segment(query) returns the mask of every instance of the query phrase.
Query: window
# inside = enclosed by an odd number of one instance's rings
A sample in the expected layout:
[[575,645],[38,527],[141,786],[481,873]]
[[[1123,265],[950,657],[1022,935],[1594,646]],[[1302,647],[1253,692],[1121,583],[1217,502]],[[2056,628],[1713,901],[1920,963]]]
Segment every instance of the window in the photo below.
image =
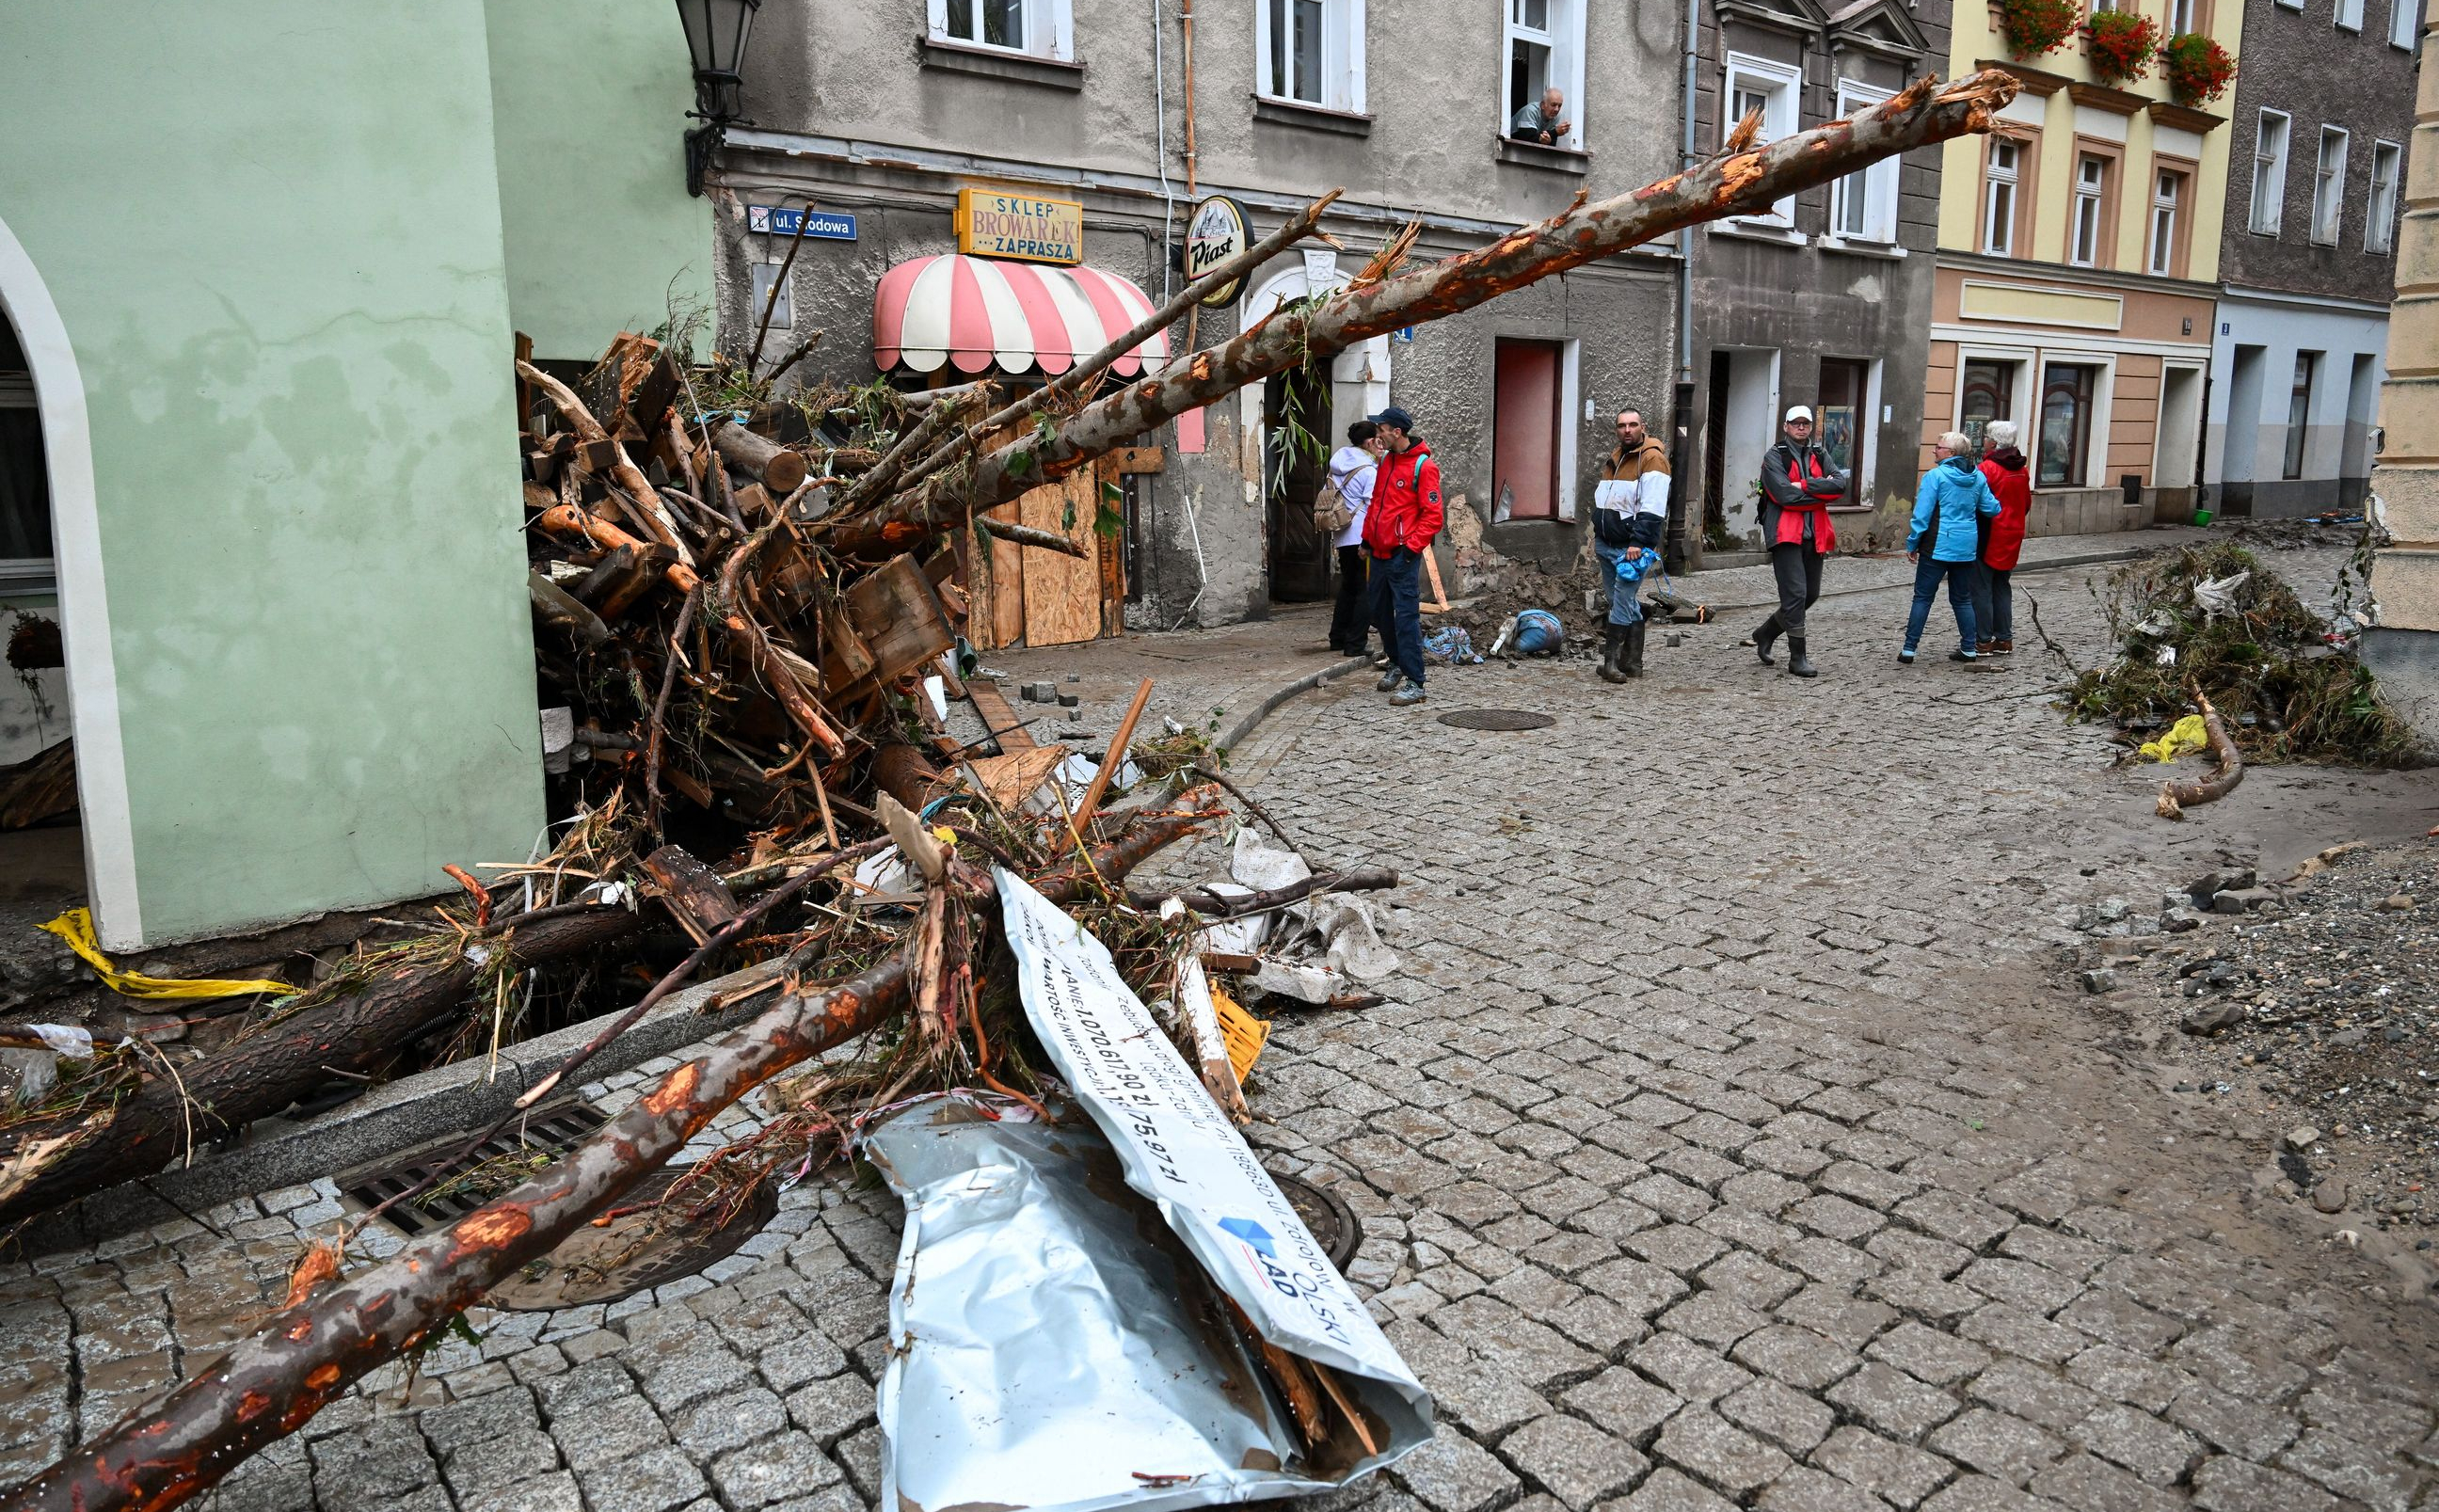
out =
[[[1723,97],[1731,106],[1719,125],[1723,142],[1746,116],[1758,113],[1761,117],[1757,144],[1792,134],[1799,129],[1801,75],[1794,66],[1735,53],[1729,54]],[[1743,218],[1792,230],[1794,199],[1791,194],[1776,202],[1772,211],[1764,217]]]
[[1072,62],[1072,0],[928,0],[930,30],[934,39],[980,47],[1005,50]]
[[1493,521],[1557,518],[1558,511],[1559,429],[1563,411],[1561,346],[1554,342],[1500,339],[1494,342]]
[[[1892,244],[1896,240],[1900,158],[1891,155],[1835,182],[1832,192],[1830,226],[1835,237],[1850,240]],[[1843,80],[1838,84],[1837,114],[1844,118],[1889,99],[1892,92]]]
[[2172,36],[2192,33],[2200,29],[2196,12],[2197,0],[2171,0],[2169,10],[2169,22],[2168,34]]
[[1995,135],[1989,139],[1985,176],[1983,249],[1985,254],[2003,257],[2013,255],[2019,199],[2022,189],[2024,149],[2021,143]]
[[1527,141],[1537,139],[1540,104],[1547,91],[1556,87],[1563,98],[1560,119],[1571,128],[1564,134],[1554,132],[1551,146],[1581,151],[1583,143],[1583,35],[1585,0],[1507,0],[1506,44],[1507,72],[1501,133]]
[[1972,439],[1977,449],[1983,446],[1987,426],[1992,420],[2012,418],[2015,409],[2013,393],[2018,365],[1984,359],[1967,359],[1964,365],[1961,379],[1959,429]]
[[1868,422],[1870,363],[1862,360],[1823,359],[1815,435],[1836,467],[1852,479],[1846,504],[1869,496],[1869,483],[1859,474],[1865,454],[1861,428]]
[[2078,488],[2086,485],[2098,367],[2075,364],[2053,364],[2046,365],[2043,378],[2036,485],[2042,488]]
[[0,313],[0,590],[15,587],[47,588],[51,579],[53,552],[45,459],[31,376],[6,315]]
[[2255,233],[2272,236],[2280,234],[2286,183],[2289,117],[2283,113],[2263,109],[2258,119],[2249,228]]
[[2367,208],[2365,251],[2376,254],[2388,254],[2394,250],[2402,149],[2395,143],[2377,141],[2374,145]]
[[2282,477],[2291,480],[2302,478],[2314,382],[2321,352],[2298,351],[2288,410]]
[[2082,153],[2077,156],[2069,261],[2076,266],[2094,267],[2102,265],[2107,259],[2107,233],[2106,217],[2110,162],[2107,158],[2092,153]]
[[2321,133],[2315,179],[2310,234],[2313,242],[2334,245],[2339,240],[2350,135],[2344,129],[2324,126]]
[[2149,233],[2148,271],[2156,275],[2181,276],[2182,273],[2178,243],[2179,222],[2188,177],[2182,172],[2158,169],[2155,172]]
[[1258,93],[1269,98],[1351,113],[1363,111],[1363,31],[1362,0],[1257,0]]
[[2391,0],[2391,10],[2389,39],[2392,45],[2410,51],[2415,47],[2419,23],[2419,0]]
[[2362,28],[2364,13],[2364,0],[2336,0],[2334,19],[2334,24],[2338,28],[2359,33]]

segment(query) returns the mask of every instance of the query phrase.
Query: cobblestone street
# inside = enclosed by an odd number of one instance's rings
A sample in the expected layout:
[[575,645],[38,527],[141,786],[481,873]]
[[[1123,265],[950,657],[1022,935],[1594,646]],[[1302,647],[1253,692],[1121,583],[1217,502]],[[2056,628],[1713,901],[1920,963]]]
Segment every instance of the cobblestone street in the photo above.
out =
[[[1365,1226],[1352,1277],[1439,1405],[1440,1438],[1392,1471],[1325,1500],[1329,1512],[1771,1509],[1774,1512],[2405,1508],[2439,1504],[2430,1301],[2410,1236],[2271,1199],[2273,1132],[2172,1104],[2066,967],[2074,910],[2103,894],[2157,898],[2246,825],[2269,830],[2302,779],[2269,772],[2181,827],[2150,817],[2151,778],[2110,770],[2102,734],[2063,724],[2043,695],[2056,663],[2031,649],[1996,666],[1895,665],[1901,594],[1825,600],[1810,638],[1821,680],[1785,678],[1735,644],[1758,612],[1650,645],[1648,681],[1612,689],[1581,662],[1435,670],[1422,708],[1392,709],[1357,675],[1291,702],[1261,726],[1232,770],[1318,861],[1399,867],[1390,1005],[1283,1019],[1255,1076],[1255,1141],[1273,1168],[1333,1186]],[[789,1192],[776,1224],[704,1274],[603,1308],[477,1315],[407,1378],[395,1366],[238,1471],[207,1503],[225,1512],[597,1512],[874,1506],[880,1490],[873,1401],[899,1220],[887,1192],[830,1180]],[[307,1229],[343,1211],[327,1183],[280,1192],[84,1253],[0,1269],[0,1484],[9,1485],[187,1370],[270,1308]],[[2049,631],[2087,660],[2102,646],[2099,612],[2078,570],[2021,579]],[[1435,715],[1486,704],[1550,712],[1555,728],[1488,735],[1441,726]],[[1209,875],[1210,843],[1167,862],[1166,875]],[[588,1090],[612,1108],[660,1064]]]

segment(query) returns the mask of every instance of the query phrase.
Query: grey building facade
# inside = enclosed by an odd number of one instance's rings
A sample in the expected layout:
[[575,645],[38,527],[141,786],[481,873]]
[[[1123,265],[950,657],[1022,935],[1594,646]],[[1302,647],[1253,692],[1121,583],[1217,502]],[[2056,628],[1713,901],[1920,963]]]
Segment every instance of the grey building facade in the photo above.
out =
[[2418,0],[2245,0],[2241,57],[2234,90],[2232,154],[2224,225],[2204,478],[2223,513],[2234,516],[2292,516],[2360,505],[2371,470],[2378,391],[2383,379],[2407,144],[2413,122]]
[[[749,311],[789,249],[761,208],[805,206],[855,222],[853,240],[807,240],[797,248],[778,345],[824,330],[805,377],[863,382],[876,377],[875,302],[894,267],[957,251],[958,192],[981,188],[1079,206],[1082,262],[1134,282],[1155,307],[1184,279],[1176,255],[1197,199],[1224,193],[1247,207],[1256,238],[1324,191],[1344,190],[1325,222],[1344,251],[1309,242],[1255,273],[1235,308],[1201,311],[1167,333],[1172,353],[1217,346],[1284,302],[1342,284],[1409,220],[1421,223],[1415,262],[1478,246],[1564,207],[1579,188],[1602,198],[1675,171],[1676,24],[1671,12],[1580,0],[1263,0],[1252,6],[1113,0],[812,0],[762,10],[746,70],[745,126],[730,130],[714,172],[721,330],[752,329]],[[1619,257],[1338,356],[1320,384],[1257,386],[1142,439],[1159,471],[1127,478],[1127,625],[1140,630],[1237,622],[1331,591],[1330,553],[1309,525],[1316,472],[1279,444],[1291,421],[1337,446],[1348,422],[1393,400],[1406,407],[1494,549],[1559,565],[1574,560],[1615,408],[1636,404],[1665,425],[1674,364],[1676,278],[1673,248]],[[1554,84],[1565,91],[1567,132],[1548,145],[1507,138],[1514,102]],[[901,360],[890,381],[917,387],[975,375],[909,373]],[[1039,368],[1000,374],[1018,388],[1041,380]],[[1462,590],[1444,551],[1449,592]]]
[[[1715,222],[1694,232],[1690,378],[1695,462],[1681,529],[1688,557],[1757,546],[1756,480],[1761,454],[1775,441],[1784,409],[1800,402],[1815,409],[1821,436],[1851,470],[1856,483],[1839,521],[1843,540],[1856,548],[1900,534],[1916,478],[1939,219],[1941,151],[1932,147],[1782,202],[1775,214]],[[1695,102],[1697,152],[1713,152],[1747,114],[1761,114],[1763,138],[1776,137],[1867,108],[1945,60],[1949,44],[1949,0],[1861,0],[1828,9],[1811,0],[1702,0]]]

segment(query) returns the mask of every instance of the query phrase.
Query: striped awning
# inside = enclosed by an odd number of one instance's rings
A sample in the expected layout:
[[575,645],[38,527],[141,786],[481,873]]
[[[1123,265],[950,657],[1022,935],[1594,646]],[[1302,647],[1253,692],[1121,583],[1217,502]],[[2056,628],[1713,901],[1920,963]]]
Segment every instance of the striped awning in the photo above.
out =
[[[1008,374],[1038,367],[1045,374],[1061,374],[1153,313],[1154,307],[1142,290],[1126,278],[1085,265],[1064,267],[952,255],[918,258],[891,268],[879,284],[874,314],[876,365],[933,373],[948,363],[969,375],[995,367]],[[1148,363],[1158,365],[1168,356],[1165,330],[1117,360],[1112,369],[1120,377],[1132,377]]]

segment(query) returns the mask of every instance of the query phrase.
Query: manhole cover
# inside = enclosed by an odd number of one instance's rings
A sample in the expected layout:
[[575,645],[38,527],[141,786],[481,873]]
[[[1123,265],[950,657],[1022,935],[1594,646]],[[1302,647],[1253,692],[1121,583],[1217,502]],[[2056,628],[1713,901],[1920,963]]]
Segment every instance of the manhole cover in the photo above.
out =
[[608,1224],[589,1225],[490,1291],[488,1305],[508,1310],[545,1311],[614,1300],[698,1272],[732,1254],[775,1217],[778,1198],[774,1184],[766,1180],[739,1198],[720,1196],[708,1183],[698,1183],[667,1208],[655,1204],[684,1172],[659,1170],[619,1199]]
[[1454,710],[1440,717],[1438,722],[1451,727],[1488,731],[1520,731],[1547,727],[1555,724],[1555,718],[1546,714],[1531,711],[1502,709]]
[[1334,1193],[1293,1177],[1273,1173],[1273,1179],[1293,1207],[1335,1268],[1343,1273],[1358,1251],[1362,1238],[1360,1223],[1349,1207]]

